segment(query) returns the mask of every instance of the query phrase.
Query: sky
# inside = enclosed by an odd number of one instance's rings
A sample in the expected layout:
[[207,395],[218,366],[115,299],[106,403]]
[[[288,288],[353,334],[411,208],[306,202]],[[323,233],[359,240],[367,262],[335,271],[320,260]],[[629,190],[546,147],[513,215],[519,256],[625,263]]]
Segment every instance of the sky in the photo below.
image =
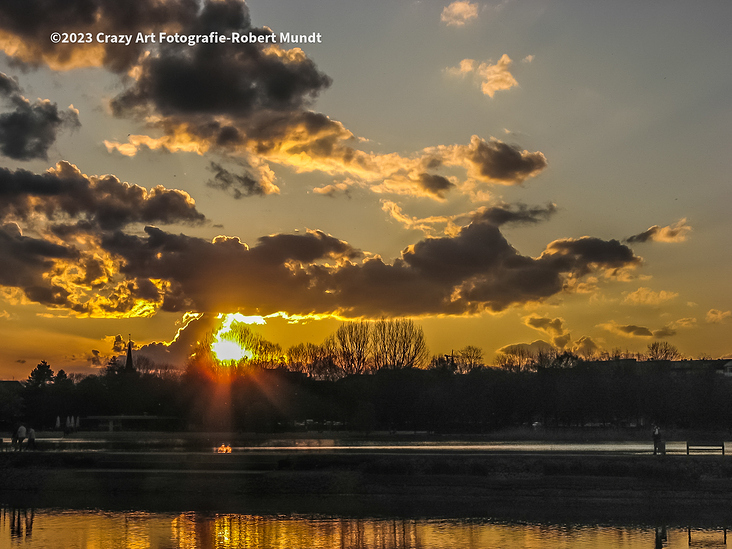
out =
[[320,343],[344,321],[407,317],[422,325],[431,354],[447,353],[471,345],[482,348],[486,363],[511,346],[591,352],[645,349],[652,341],[668,341],[688,357],[732,357],[732,319],[729,158],[732,152],[732,45],[728,29],[732,6],[726,2],[625,2],[503,0],[499,2],[446,1],[226,0],[70,0],[63,2],[9,0],[0,4],[0,328],[0,379],[23,379],[40,359],[69,372],[94,373],[131,337],[139,352],[156,361],[182,366],[196,342],[220,325],[219,314],[262,316],[255,331],[284,348],[300,342]]

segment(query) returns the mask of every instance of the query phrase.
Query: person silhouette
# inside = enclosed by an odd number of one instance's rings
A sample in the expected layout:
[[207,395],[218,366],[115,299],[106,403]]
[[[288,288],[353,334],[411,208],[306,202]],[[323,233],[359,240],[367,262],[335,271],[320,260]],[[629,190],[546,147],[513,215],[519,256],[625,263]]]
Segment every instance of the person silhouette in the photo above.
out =
[[36,450],[36,436],[35,431],[31,426],[28,430],[28,435],[27,450]]
[[18,451],[22,451],[22,445],[27,433],[26,427],[22,424],[18,427],[18,428],[16,436],[17,440],[17,443]]
[[661,433],[660,428],[656,425],[654,425],[653,432],[654,455],[658,455],[663,453],[661,447]]

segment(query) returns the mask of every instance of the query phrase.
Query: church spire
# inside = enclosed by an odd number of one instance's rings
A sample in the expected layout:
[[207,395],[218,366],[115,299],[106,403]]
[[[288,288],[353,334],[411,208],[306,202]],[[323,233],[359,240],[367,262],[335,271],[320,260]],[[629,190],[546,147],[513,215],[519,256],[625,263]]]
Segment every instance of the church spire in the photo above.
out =
[[128,342],[127,349],[125,366],[125,370],[134,370],[134,364],[132,354],[132,350],[131,333],[128,337]]

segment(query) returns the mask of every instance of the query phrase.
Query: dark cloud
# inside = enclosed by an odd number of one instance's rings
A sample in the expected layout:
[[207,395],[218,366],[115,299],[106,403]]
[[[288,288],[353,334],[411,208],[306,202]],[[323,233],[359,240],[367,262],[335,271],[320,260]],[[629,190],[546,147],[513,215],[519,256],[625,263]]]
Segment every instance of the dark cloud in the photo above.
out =
[[600,348],[594,340],[589,336],[582,336],[577,340],[573,346],[573,351],[581,356],[588,357],[592,357]]
[[201,223],[206,219],[196,208],[194,202],[187,193],[159,186],[149,190],[122,182],[114,176],[85,176],[76,166],[64,161],[57,163],[56,168],[40,175],[24,170],[13,171],[0,167],[0,219],[12,215],[25,219],[35,213],[42,213],[49,219],[57,219],[63,215],[80,220],[85,226],[77,224],[71,227],[57,226],[56,234],[77,232],[82,229],[96,227],[106,230],[116,229],[132,223]]
[[443,197],[451,189],[456,186],[446,178],[442,176],[425,173],[419,174],[419,185],[427,192],[436,196]]
[[568,332],[561,335],[553,336],[552,341],[553,345],[559,349],[563,349],[571,342],[571,336]]
[[0,271],[0,284],[7,286],[30,286],[41,283],[43,274],[49,270],[53,264],[52,259],[67,259],[79,257],[74,249],[47,241],[22,235],[20,228],[14,223],[8,223],[0,227],[0,263],[3,267]]
[[664,339],[676,335],[677,331],[668,326],[666,326],[658,330],[654,330],[652,334],[654,338],[659,339]]
[[631,325],[617,325],[617,330],[628,335],[639,337],[653,337],[653,333],[647,328],[643,326]]
[[88,359],[90,363],[93,367],[101,367],[103,358],[101,355],[99,350],[93,350],[92,349],[91,354],[88,358]]
[[625,240],[630,243],[643,243],[653,239],[653,237],[658,231],[659,227],[656,225],[651,227],[647,230],[641,233],[629,237]]
[[12,97],[21,93],[20,87],[16,79],[10,77],[4,73],[0,73],[0,95],[7,97]]
[[266,187],[263,186],[260,181],[248,173],[238,174],[234,174],[224,168],[215,162],[211,162],[209,168],[215,176],[205,184],[209,187],[225,191],[235,199],[239,199],[251,196],[262,196],[266,194]]
[[535,356],[541,353],[546,353],[551,352],[554,348],[552,345],[542,340],[537,340],[531,343],[519,343],[507,345],[497,350],[497,352],[505,355],[520,356],[524,357]]
[[207,333],[214,331],[221,325],[221,320],[216,318],[217,315],[198,315],[190,321],[184,322],[171,343],[163,342],[155,342],[141,346],[135,356],[144,355],[158,364],[169,364],[180,365],[186,363],[197,343],[203,340]]
[[630,248],[613,239],[608,241],[593,237],[583,237],[579,239],[570,239],[556,240],[549,245],[540,258],[552,263],[556,268],[565,269],[581,276],[587,274],[599,266],[608,269],[619,269],[640,264],[640,258],[634,255]]
[[682,242],[686,240],[688,233],[693,229],[688,225],[686,217],[671,225],[663,227],[656,225],[652,226],[645,231],[627,238],[626,241],[630,243],[643,243],[651,241],[672,243],[675,242]]
[[123,353],[126,348],[126,343],[122,335],[118,334],[114,337],[114,341],[112,343],[112,353]]
[[[153,112],[190,119],[198,115],[212,116],[226,115],[240,120],[263,111],[288,112],[300,110],[323,89],[330,85],[331,80],[317,69],[314,63],[303,54],[268,51],[261,44],[225,44],[167,45],[141,61],[140,74],[133,85],[115,98],[111,103],[114,114],[121,116]],[[253,28],[250,23],[248,9],[243,2],[229,0],[222,2],[205,2],[200,16],[185,29],[186,34],[235,31],[257,34],[270,34],[269,30]]]
[[54,44],[49,38],[52,32],[83,33],[128,34],[147,33],[154,31],[180,29],[194,21],[199,11],[199,3],[195,0],[167,0],[163,1],[141,0],[71,0],[59,1],[37,0],[3,0],[0,4],[0,47],[18,63],[34,66],[46,64],[55,69],[65,69],[102,64],[114,72],[124,72],[136,63],[143,50],[143,45],[133,43],[128,46],[116,44],[98,44],[95,38],[92,43]]
[[542,331],[559,335],[564,334],[563,320],[560,318],[535,317],[531,316],[525,320],[527,325]]
[[[280,311],[303,314],[342,311],[345,315],[361,316],[437,314],[460,314],[488,309],[498,311],[511,306],[544,299],[563,291],[568,277],[580,277],[592,271],[634,266],[640,260],[625,247],[594,239],[592,246],[578,241],[563,241],[563,249],[553,242],[540,258],[523,257],[508,243],[495,225],[484,221],[475,221],[451,237],[425,239],[404,250],[391,265],[376,256],[357,262],[362,254],[345,242],[315,230],[303,235],[278,234],[261,238],[251,249],[235,237],[219,237],[212,242],[147,227],[147,238],[117,232],[105,238],[101,244],[107,251],[124,259],[122,273],[132,279],[148,278],[168,281],[163,306],[164,310],[180,310],[180,303],[186,303],[189,310],[214,312],[242,308],[264,314]],[[608,243],[615,252],[596,252]]]
[[600,325],[602,328],[620,335],[628,337],[654,338],[661,339],[676,335],[677,332],[669,325],[657,330],[652,330],[644,326],[631,324],[623,325],[611,321]]
[[20,89],[16,81],[0,72],[0,97],[14,108],[12,111],[0,114],[0,154],[16,160],[47,159],[48,149],[55,143],[57,132],[63,127],[76,127],[80,126],[77,112],[71,108],[65,111],[60,111],[57,105],[47,100],[38,100],[33,104],[20,94]]
[[544,332],[552,336],[552,344],[558,349],[564,349],[571,341],[570,333],[565,331],[564,322],[562,318],[556,318],[540,317],[532,315],[524,318],[525,325]]
[[152,227],[146,227],[147,239],[118,232],[103,239],[102,245],[108,251],[125,259],[122,273],[131,278],[149,278],[162,279],[172,282],[165,292],[162,308],[166,310],[180,310],[180,305],[204,311],[221,311],[251,303],[271,311],[283,310],[290,306],[297,310],[316,310],[320,294],[311,288],[314,282],[306,269],[314,263],[329,260],[342,260],[358,257],[360,253],[344,242],[318,231],[312,231],[302,235],[274,235],[261,238],[256,246],[250,248],[235,237],[218,237],[212,241],[181,235],[174,235]]
[[45,275],[53,269],[55,259],[77,259],[80,254],[73,248],[57,244],[41,239],[24,236],[18,226],[13,223],[8,223],[0,227],[0,285],[4,286],[21,288],[29,299],[50,306],[58,306],[74,308],[73,304],[68,301],[68,291],[50,281]]
[[103,235],[135,223],[202,223],[206,218],[197,211],[194,202],[187,193],[158,186],[150,190],[122,182],[113,176],[86,176],[68,162],[60,162],[55,168],[43,174],[0,168],[0,220],[24,220],[34,236],[24,236],[16,223],[5,223],[0,234],[0,285],[19,288],[27,298],[53,308],[64,308],[78,313],[98,316],[124,314],[146,315],[154,312],[156,305],[164,300],[165,290],[147,277],[119,277],[119,261],[97,245]]
[[474,218],[477,221],[484,221],[499,226],[509,223],[537,223],[545,220],[552,216],[556,211],[556,207],[553,203],[543,207],[531,207],[520,203],[515,205],[505,205],[490,207],[479,211]]
[[471,164],[478,178],[508,184],[520,183],[527,178],[535,175],[547,167],[547,161],[542,153],[523,151],[518,148],[495,139],[488,141],[483,140],[474,136],[465,153],[467,161]]

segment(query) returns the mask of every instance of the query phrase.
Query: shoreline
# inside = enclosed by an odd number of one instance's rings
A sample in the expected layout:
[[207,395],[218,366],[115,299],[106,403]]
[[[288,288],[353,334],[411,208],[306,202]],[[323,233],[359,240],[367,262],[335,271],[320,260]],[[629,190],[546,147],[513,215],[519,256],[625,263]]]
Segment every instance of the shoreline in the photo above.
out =
[[409,516],[490,517],[499,519],[609,522],[641,520],[648,523],[725,524],[732,522],[727,511],[732,503],[732,461],[720,455],[676,456],[586,454],[569,456],[549,453],[521,454],[450,455],[405,453],[361,455],[334,452],[324,453],[213,454],[189,453],[68,452],[0,453],[0,504],[37,508],[143,510],[174,512],[188,511],[307,514],[347,514],[357,516]]

